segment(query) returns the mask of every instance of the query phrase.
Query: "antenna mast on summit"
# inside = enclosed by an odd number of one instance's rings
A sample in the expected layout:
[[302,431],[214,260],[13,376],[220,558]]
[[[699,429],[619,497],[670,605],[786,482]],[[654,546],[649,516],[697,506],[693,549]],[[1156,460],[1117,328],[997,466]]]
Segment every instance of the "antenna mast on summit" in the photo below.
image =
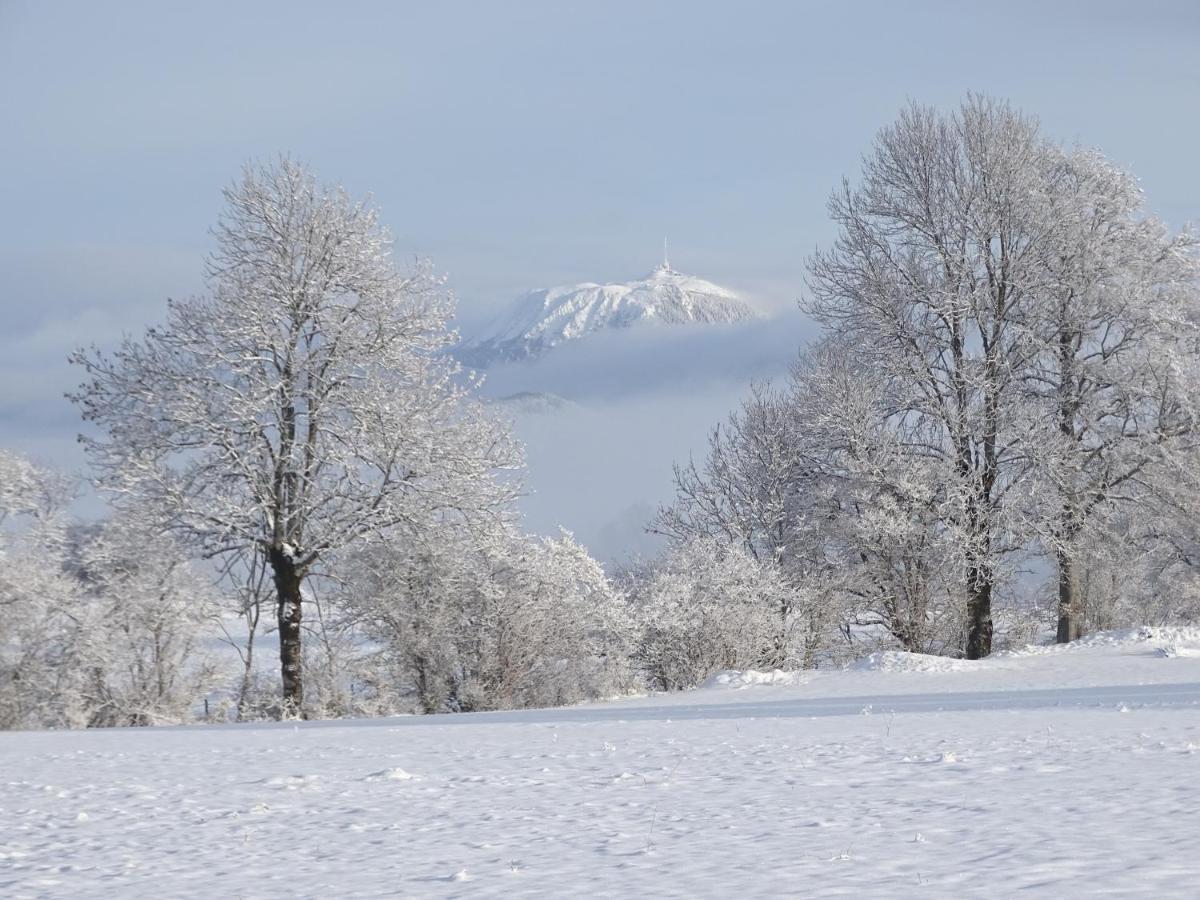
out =
[[668,255],[667,237],[664,235],[663,246],[663,270],[669,271],[670,269]]

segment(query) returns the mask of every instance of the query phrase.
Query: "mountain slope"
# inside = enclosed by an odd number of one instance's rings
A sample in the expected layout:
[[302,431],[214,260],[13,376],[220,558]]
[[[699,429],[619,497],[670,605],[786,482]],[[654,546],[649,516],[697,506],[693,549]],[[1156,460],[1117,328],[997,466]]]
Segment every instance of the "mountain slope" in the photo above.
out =
[[521,391],[489,400],[489,405],[514,415],[545,415],[576,408],[577,403],[550,392]]
[[758,318],[758,313],[737,294],[705,280],[675,271],[665,262],[643,279],[631,282],[602,284],[590,283],[536,290],[521,298],[479,338],[462,346],[457,354],[468,365],[483,369],[493,364],[534,358],[561,344],[605,329],[629,327],[640,323],[683,324],[729,324]]

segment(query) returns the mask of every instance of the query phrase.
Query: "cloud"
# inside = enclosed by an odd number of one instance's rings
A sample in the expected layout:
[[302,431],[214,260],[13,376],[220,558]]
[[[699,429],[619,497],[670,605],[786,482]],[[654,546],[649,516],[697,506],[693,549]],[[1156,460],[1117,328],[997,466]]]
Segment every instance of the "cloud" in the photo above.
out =
[[74,438],[82,426],[78,413],[63,395],[78,384],[80,374],[67,364],[67,357],[77,346],[92,344],[110,348],[126,333],[140,333],[147,323],[162,319],[167,296],[185,294],[200,287],[201,255],[162,247],[124,244],[88,244],[50,247],[37,251],[8,251],[0,254],[0,270],[5,271],[5,325],[0,334],[0,445],[33,455],[46,463],[70,469],[82,468],[83,458]]
[[[733,326],[648,326],[600,334],[563,346],[536,361],[499,367],[488,373],[484,392],[494,398],[523,391],[556,393],[576,403],[551,415],[517,415],[517,431],[528,447],[530,495],[522,504],[528,528],[547,534],[564,525],[605,561],[654,552],[658,543],[642,530],[657,506],[671,497],[671,463],[703,450],[708,430],[734,407],[751,381],[783,374],[800,346],[813,332],[813,326],[793,309],[774,318]],[[62,395],[77,385],[80,376],[65,360],[76,346],[93,343],[110,348],[126,333],[137,334],[164,315],[166,298],[199,291],[202,251],[150,245],[93,243],[0,253],[0,264],[6,272],[6,326],[0,334],[0,443],[67,470],[83,470],[84,460],[75,436],[83,427],[76,410]]]
[[614,331],[560,346],[539,361],[504,366],[490,373],[484,389],[494,397],[521,391],[556,393],[576,402],[551,413],[516,414],[516,432],[527,446],[529,496],[521,503],[528,529],[551,534],[560,526],[568,528],[603,562],[620,561],[637,554],[652,555],[661,544],[643,531],[658,505],[672,497],[672,463],[704,454],[709,430],[739,404],[752,381],[783,376],[800,347],[816,330],[812,324],[797,313],[735,327],[646,327]]
[[753,380],[773,377],[785,371],[801,345],[815,333],[816,326],[797,312],[736,325],[670,326],[647,324],[627,329],[610,329],[558,347],[539,359],[495,367],[487,372],[485,392],[492,396],[544,391],[581,401],[605,401],[649,394],[703,390],[720,390],[722,385],[745,385]]

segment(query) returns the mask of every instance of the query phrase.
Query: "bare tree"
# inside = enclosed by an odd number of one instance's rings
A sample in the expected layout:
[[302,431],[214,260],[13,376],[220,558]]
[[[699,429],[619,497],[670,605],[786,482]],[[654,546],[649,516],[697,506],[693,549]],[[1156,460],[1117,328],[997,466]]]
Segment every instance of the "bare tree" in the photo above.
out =
[[834,247],[810,260],[811,313],[831,330],[854,338],[860,354],[897,389],[893,418],[909,436],[906,451],[936,462],[958,505],[954,523],[963,540],[967,621],[966,654],[970,659],[988,655],[992,642],[992,607],[1000,559],[1007,546],[1006,523],[1012,489],[1027,467],[1013,406],[1026,348],[1021,329],[1026,310],[1041,291],[1052,229],[1041,198],[1047,188],[1053,150],[1039,137],[1036,123],[1001,102],[972,96],[951,116],[914,105],[880,133],[864,164],[860,187],[846,185],[830,199],[829,210],[840,231]]
[[830,336],[805,349],[792,369],[788,398],[813,464],[806,491],[819,499],[819,520],[828,558],[834,562],[828,575],[832,588],[846,596],[841,604],[851,633],[869,634],[881,627],[909,651],[924,652],[945,647],[949,632],[958,634],[962,608],[952,595],[962,593],[960,535],[946,523],[956,510],[955,498],[935,462],[908,449],[923,442],[920,420],[894,416],[897,405],[890,382],[858,359],[856,344]]
[[805,634],[803,660],[811,667],[830,621],[833,567],[826,555],[824,521],[828,514],[819,491],[819,455],[805,431],[807,424],[787,392],[759,383],[736,411],[710,433],[708,454],[702,464],[675,465],[675,501],[660,508],[649,529],[678,543],[703,539],[736,548],[761,565],[776,569],[787,587],[775,599],[776,630],[774,668],[789,665],[799,618],[800,631]]
[[226,208],[215,231],[217,247],[208,262],[209,295],[169,303],[166,323],[108,354],[92,349],[73,354],[88,378],[72,397],[101,436],[83,438],[104,487],[117,497],[137,496],[153,506],[161,524],[197,544],[209,556],[255,549],[271,568],[276,594],[285,714],[303,714],[301,627],[305,582],[331,553],[383,535],[412,518],[413,507],[485,510],[507,502],[513,488],[494,479],[495,470],[516,464],[520,455],[505,430],[484,416],[443,351],[454,337],[447,327],[452,302],[426,263],[403,275],[391,261],[388,238],[370,204],[352,201],[340,188],[321,187],[304,167],[285,159],[273,165],[247,167],[240,182],[225,191]]
[[262,713],[259,709],[252,710],[256,681],[256,645],[265,605],[273,593],[268,560],[257,548],[249,546],[243,552],[227,554],[219,572],[219,582],[231,586],[237,601],[237,613],[244,623],[245,634],[232,633],[219,617],[217,621],[224,640],[238,656],[242,667],[234,701],[235,714],[238,721],[243,721],[253,713]]
[[1082,548],[1106,543],[1087,531],[1106,530],[1114,505],[1144,494],[1135,483],[1147,484],[1190,432],[1193,418],[1179,361],[1192,351],[1184,342],[1194,333],[1196,259],[1194,240],[1187,234],[1172,236],[1161,222],[1145,214],[1143,197],[1134,179],[1092,151],[1063,154],[1056,167],[1059,191],[1046,194],[1060,233],[1054,253],[1048,254],[1044,292],[1028,316],[1029,344],[1035,350],[1021,379],[1032,401],[1029,457],[1046,490],[1033,492],[1032,499],[1046,497],[1032,516],[1053,556],[1057,573],[1057,641],[1066,643],[1080,636],[1084,620],[1081,562]]

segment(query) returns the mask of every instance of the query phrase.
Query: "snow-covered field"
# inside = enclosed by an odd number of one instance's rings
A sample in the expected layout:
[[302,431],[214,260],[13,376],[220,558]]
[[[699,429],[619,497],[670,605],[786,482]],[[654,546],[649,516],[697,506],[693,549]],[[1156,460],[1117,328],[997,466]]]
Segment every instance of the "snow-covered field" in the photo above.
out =
[[804,676],[725,676],[700,691],[558,710],[348,722],[0,735],[0,897],[505,897],[1120,896],[1196,896],[1200,874],[1200,631],[1158,630],[1097,637],[1078,646],[1029,650],[974,663],[879,653],[847,671]]

